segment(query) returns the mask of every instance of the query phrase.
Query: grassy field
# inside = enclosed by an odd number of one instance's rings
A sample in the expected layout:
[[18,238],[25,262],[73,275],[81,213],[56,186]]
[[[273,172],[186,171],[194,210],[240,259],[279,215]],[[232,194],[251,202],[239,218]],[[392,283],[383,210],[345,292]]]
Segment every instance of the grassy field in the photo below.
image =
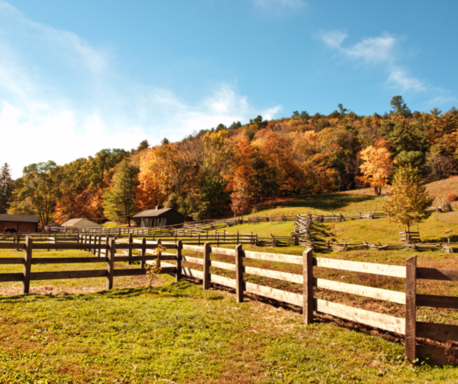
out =
[[[146,276],[124,277],[115,278],[113,291],[104,291],[105,278],[31,282],[31,296],[20,296],[21,283],[0,283],[0,383],[60,383],[81,382],[102,383],[109,382],[132,383],[164,382],[185,383],[325,383],[458,382],[458,369],[449,367],[441,368],[432,366],[425,362],[414,368],[403,366],[404,347],[398,342],[388,341],[380,337],[337,326],[322,319],[309,326],[303,326],[300,313],[251,300],[241,304],[236,304],[232,293],[217,290],[203,291],[201,285],[189,282],[173,283],[171,277],[162,274],[149,293],[145,288],[149,281]],[[381,219],[326,224],[332,237],[341,240],[393,243],[399,242],[397,225]],[[321,201],[316,197],[282,203],[282,208],[272,208],[270,212],[291,210],[352,212],[373,210],[368,207],[381,203],[381,198],[363,196],[327,195]],[[403,291],[405,282],[401,279],[315,268],[315,276],[332,280]],[[404,306],[316,288],[316,297],[404,318]],[[316,253],[316,256],[379,263],[401,265],[416,253],[406,251],[363,251]],[[455,212],[434,215],[419,227],[423,240],[438,241],[447,237],[458,238],[458,224],[453,223]],[[289,222],[278,224],[263,223],[233,227],[229,231],[253,232],[263,236],[290,234],[295,224]],[[441,252],[420,252],[417,265],[458,269],[458,259],[454,255]],[[458,316],[455,310],[418,308],[418,320],[458,324]],[[456,283],[418,281],[418,293],[458,296]],[[300,293],[302,285],[245,274],[247,281]],[[302,274],[302,266],[247,259],[245,265]],[[33,265],[33,271],[92,269],[105,269],[107,263],[62,265]],[[92,256],[88,251],[34,251],[34,257],[71,257]],[[305,247],[260,248],[243,245],[245,249],[301,255]],[[2,264],[0,273],[22,271],[22,266]],[[0,250],[0,257],[23,256],[23,251]],[[211,267],[211,273],[232,277],[234,273]],[[211,255],[212,259],[234,263],[232,257]],[[115,268],[139,268],[119,262]],[[184,262],[185,266],[201,269],[199,265]],[[186,251],[190,255],[202,256]]]
[[454,368],[439,368],[424,364],[414,368],[403,366],[403,346],[383,339],[324,323],[303,326],[300,314],[253,301],[237,305],[232,294],[216,291],[202,291],[201,286],[187,282],[167,283],[148,292],[143,288],[114,290],[82,295],[40,295],[0,297],[0,383],[60,383],[79,382],[104,383],[109,382],[132,383],[169,382],[182,383],[318,383],[454,382],[458,380],[458,371]]
[[250,217],[253,215],[263,216],[268,215],[268,216],[306,214],[310,213],[317,214],[334,214],[345,213],[372,212],[376,209],[379,213],[385,197],[379,196],[362,195],[336,194],[314,195],[302,196],[287,200],[277,204],[269,206],[263,206],[258,209],[256,213],[247,216]]

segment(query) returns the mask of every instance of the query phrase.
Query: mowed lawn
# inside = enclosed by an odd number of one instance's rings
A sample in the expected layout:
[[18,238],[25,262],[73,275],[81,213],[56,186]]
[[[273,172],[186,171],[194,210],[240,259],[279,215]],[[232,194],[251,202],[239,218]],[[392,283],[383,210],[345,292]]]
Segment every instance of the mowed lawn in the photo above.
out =
[[254,301],[237,304],[232,294],[213,290],[203,291],[200,285],[184,281],[175,284],[170,281],[147,292],[145,288],[122,289],[89,294],[11,296],[0,296],[0,383],[66,383],[73,382],[104,383],[108,382],[137,383],[171,382],[182,383],[325,383],[458,382],[458,369],[450,367],[440,368],[423,364],[414,368],[404,366],[404,346],[377,337],[335,326],[331,324],[317,323],[307,326],[302,325],[301,314]]

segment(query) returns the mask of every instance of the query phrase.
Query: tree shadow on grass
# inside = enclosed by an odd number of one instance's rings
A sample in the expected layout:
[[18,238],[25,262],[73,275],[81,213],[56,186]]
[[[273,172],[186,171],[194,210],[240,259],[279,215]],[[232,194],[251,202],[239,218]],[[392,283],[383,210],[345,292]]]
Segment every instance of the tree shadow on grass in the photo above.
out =
[[262,207],[262,210],[272,209],[277,207],[290,208],[309,207],[313,209],[318,209],[330,211],[341,209],[353,203],[368,202],[374,202],[379,198],[378,196],[358,195],[334,194],[323,194],[321,195],[310,195],[298,196],[293,200],[283,202],[267,206]]

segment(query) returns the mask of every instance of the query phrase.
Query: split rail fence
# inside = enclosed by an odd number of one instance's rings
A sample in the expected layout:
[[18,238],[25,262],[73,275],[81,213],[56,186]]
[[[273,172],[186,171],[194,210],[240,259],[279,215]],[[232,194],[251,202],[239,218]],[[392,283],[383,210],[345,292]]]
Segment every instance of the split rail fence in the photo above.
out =
[[[174,274],[178,282],[184,275],[190,278],[202,280],[203,289],[207,289],[213,283],[234,289],[237,302],[243,302],[246,292],[303,308],[304,324],[312,323],[314,311],[390,332],[405,336],[405,351],[407,363],[414,363],[419,356],[430,355],[431,361],[443,365],[457,362],[449,360],[448,349],[421,345],[416,338],[458,342],[458,325],[418,322],[416,316],[416,308],[420,306],[458,309],[458,297],[423,295],[417,294],[417,279],[458,281],[458,270],[427,268],[418,268],[416,256],[408,259],[405,266],[399,266],[312,257],[314,252],[309,248],[300,256],[249,251],[244,251],[240,243],[232,249],[214,247],[208,242],[201,246],[183,244],[179,239],[176,243],[141,239],[136,239],[131,243],[117,243],[115,239],[110,237],[105,243],[35,243],[31,237],[27,237],[24,243],[0,243],[0,249],[24,249],[25,257],[0,257],[0,265],[15,264],[23,265],[23,273],[0,273],[0,282],[21,281],[23,286],[23,293],[29,293],[30,281],[47,280],[106,277],[106,289],[112,289],[115,277],[142,275],[147,274],[143,264],[150,262],[158,257],[161,261],[161,273]],[[334,302],[318,299],[314,295],[314,287],[405,305],[405,318],[378,313]],[[405,279],[405,292],[377,288],[334,281],[314,277],[314,268],[323,268],[392,277]],[[68,271],[36,272],[32,270],[32,265],[45,264],[101,263],[106,262],[106,269]],[[249,282],[245,279],[244,274],[281,280],[303,285],[303,292],[300,294]],[[250,259],[302,265],[303,273],[297,274],[243,265],[245,259]],[[36,250],[53,249],[76,249],[89,250],[100,255],[96,257],[34,257],[32,252]],[[140,268],[124,269],[115,268],[117,262],[140,262]],[[211,267],[236,273],[235,279],[209,272]],[[210,258],[211,254],[233,257],[234,263],[217,261]],[[151,254],[160,244],[168,250],[176,250],[176,253]],[[203,255],[201,257],[183,255],[183,250]],[[132,250],[140,250],[141,256],[132,256]],[[118,256],[117,251],[129,251],[128,255]],[[195,269],[194,265],[201,266],[201,270]]]

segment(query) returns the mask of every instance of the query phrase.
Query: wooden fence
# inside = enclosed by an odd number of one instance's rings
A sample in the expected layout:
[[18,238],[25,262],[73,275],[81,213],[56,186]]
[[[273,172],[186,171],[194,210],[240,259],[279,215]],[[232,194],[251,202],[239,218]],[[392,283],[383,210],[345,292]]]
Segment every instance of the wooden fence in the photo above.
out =
[[[333,316],[404,336],[406,349],[406,361],[412,364],[418,357],[429,355],[432,362],[439,364],[457,363],[449,360],[449,349],[420,345],[418,338],[446,341],[458,341],[458,326],[454,325],[420,322],[416,321],[416,306],[424,306],[438,308],[458,308],[458,297],[418,295],[416,291],[416,281],[420,279],[458,281],[458,270],[427,268],[418,268],[416,255],[408,260],[405,266],[397,266],[313,257],[312,249],[306,249],[302,256],[246,251],[242,250],[242,244],[236,245],[234,249],[215,248],[208,242],[201,246],[184,244],[179,240],[175,243],[170,243],[143,239],[139,240],[135,239],[132,243],[117,243],[115,239],[110,237],[106,243],[67,243],[41,244],[35,243],[31,237],[27,237],[24,243],[0,243],[0,249],[23,249],[26,256],[0,258],[0,264],[23,264],[23,273],[0,273],[0,282],[22,281],[24,293],[29,293],[30,281],[61,279],[107,277],[106,288],[112,289],[115,277],[141,275],[146,274],[143,264],[157,258],[156,254],[148,255],[161,244],[167,249],[175,249],[177,254],[165,253],[158,255],[162,263],[161,273],[175,274],[177,282],[183,276],[202,280],[203,288],[208,290],[210,282],[235,289],[237,302],[243,302],[245,293],[253,294],[302,307],[304,323],[309,324],[313,319],[313,311]],[[405,318],[395,317],[316,298],[314,294],[314,287],[406,305]],[[314,276],[314,268],[329,268],[335,270],[387,276],[405,279],[405,292],[363,286],[318,278]],[[106,262],[106,269],[42,272],[34,272],[31,266],[41,264],[101,263]],[[244,274],[276,279],[303,285],[303,293],[300,294],[245,281]],[[250,259],[302,265],[303,275],[243,265],[244,259]],[[100,255],[97,257],[33,257],[33,249],[74,249],[89,250]],[[117,262],[132,262],[137,260],[141,263],[140,268],[122,269],[115,268]],[[210,267],[235,272],[235,279],[210,273]],[[234,264],[209,259],[211,254],[234,257]],[[203,257],[183,255],[182,251],[191,251]],[[132,250],[141,250],[141,256],[132,256]],[[201,266],[201,270],[190,268],[188,264]],[[120,250],[130,254],[121,256],[115,253]],[[166,263],[173,260],[175,264]]]
[[[458,341],[458,326],[454,325],[420,322],[416,321],[416,306],[425,306],[439,308],[458,308],[458,297],[420,295],[416,294],[416,279],[458,281],[458,270],[427,268],[416,268],[416,256],[409,259],[405,266],[397,266],[313,257],[312,249],[307,249],[302,256],[245,251],[238,245],[233,249],[214,248],[208,243],[202,246],[183,245],[183,250],[201,253],[203,257],[180,256],[179,266],[183,262],[201,266],[201,270],[185,267],[181,268],[181,274],[192,278],[202,280],[203,288],[208,290],[210,282],[235,289],[237,302],[243,302],[245,293],[250,293],[301,307],[303,307],[304,323],[309,324],[312,320],[314,311],[370,326],[375,328],[405,336],[406,360],[409,364],[415,362],[418,357],[430,355],[430,361],[442,365],[458,362],[456,360],[450,361],[445,347],[418,346],[419,338],[446,341]],[[313,293],[314,287],[406,305],[405,318],[383,314],[315,298]],[[314,277],[314,268],[329,268],[341,271],[347,271],[393,277],[405,279],[405,292],[396,291],[339,282]],[[249,282],[244,279],[244,274],[260,276],[291,282],[303,285],[303,295]],[[248,266],[244,266],[243,259],[252,259],[303,265],[302,275]],[[210,273],[210,267],[235,272],[235,279]],[[211,260],[210,254],[230,256],[234,257],[234,264]]]
[[[148,249],[156,249],[158,246],[157,241],[153,244],[143,244],[139,246],[136,244],[117,244],[114,238],[108,238],[107,243],[99,244],[70,243],[42,244],[35,243],[31,237],[27,237],[24,243],[0,243],[0,249],[25,249],[25,257],[14,257],[0,258],[0,265],[4,265],[19,264],[23,265],[23,273],[0,273],[0,282],[8,282],[21,281],[23,284],[23,293],[29,293],[30,285],[30,281],[65,279],[85,278],[106,277],[107,281],[106,285],[107,289],[112,289],[114,278],[120,276],[129,276],[142,275],[146,274],[147,270],[143,268],[125,269],[115,269],[115,262],[127,262],[137,261],[144,262],[150,260],[156,259],[157,255],[147,255],[145,251]],[[32,265],[48,264],[100,263],[107,262],[107,269],[88,270],[37,272],[32,271]],[[97,257],[33,257],[33,250],[39,250],[48,249],[59,250],[78,249],[82,250],[105,251],[106,255]],[[177,249],[177,255],[169,254],[160,255],[160,260],[177,260],[181,251],[181,241],[176,243],[163,245],[167,249]],[[141,256],[116,256],[116,250],[131,250],[141,248],[143,251]],[[162,267],[160,273],[176,274],[177,269],[176,265]]]

